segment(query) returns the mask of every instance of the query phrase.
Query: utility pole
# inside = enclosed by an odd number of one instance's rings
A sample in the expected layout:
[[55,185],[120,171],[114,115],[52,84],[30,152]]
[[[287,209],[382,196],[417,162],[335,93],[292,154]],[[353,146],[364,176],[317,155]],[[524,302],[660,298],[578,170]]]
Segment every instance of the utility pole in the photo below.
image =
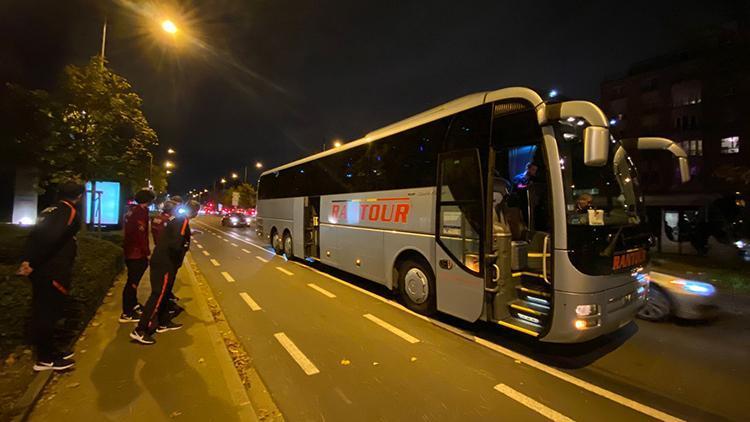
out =
[[105,17],[103,26],[102,30],[101,45],[100,60],[102,70],[104,68],[105,54],[106,42],[107,22],[107,18]]

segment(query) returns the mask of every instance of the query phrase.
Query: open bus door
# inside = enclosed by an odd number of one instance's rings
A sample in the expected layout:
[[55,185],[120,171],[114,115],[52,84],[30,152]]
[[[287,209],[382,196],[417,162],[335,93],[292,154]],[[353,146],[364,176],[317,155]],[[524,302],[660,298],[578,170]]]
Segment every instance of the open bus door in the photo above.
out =
[[483,213],[483,186],[479,153],[475,148],[440,154],[438,166],[436,248],[436,274],[437,306],[438,310],[468,321],[476,321],[482,313],[485,282],[482,275],[485,270],[482,260],[484,231]]
[[305,257],[320,258],[319,228],[320,205],[320,197],[306,197],[304,203],[304,253]]

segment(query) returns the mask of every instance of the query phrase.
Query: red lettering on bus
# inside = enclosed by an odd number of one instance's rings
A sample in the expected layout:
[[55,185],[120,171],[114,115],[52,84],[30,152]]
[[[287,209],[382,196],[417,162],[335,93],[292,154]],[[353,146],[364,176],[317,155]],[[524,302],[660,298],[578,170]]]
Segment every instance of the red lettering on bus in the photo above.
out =
[[363,221],[365,218],[366,213],[367,209],[370,206],[367,204],[362,204],[360,210],[360,221]]
[[338,218],[339,211],[340,207],[339,205],[333,204],[332,207],[331,215],[330,219],[333,220],[337,220]]
[[369,216],[368,216],[370,221],[377,221],[380,213],[380,210],[381,206],[377,204],[374,204],[370,206]]
[[[384,222],[388,222],[392,221],[394,212],[393,213],[394,207],[393,205],[383,205],[382,210],[382,212],[380,216],[380,220]],[[387,215],[388,210],[390,210],[390,215]]]
[[397,204],[394,219],[396,223],[400,222],[406,224],[408,215],[410,208],[410,204],[405,203],[403,204]]

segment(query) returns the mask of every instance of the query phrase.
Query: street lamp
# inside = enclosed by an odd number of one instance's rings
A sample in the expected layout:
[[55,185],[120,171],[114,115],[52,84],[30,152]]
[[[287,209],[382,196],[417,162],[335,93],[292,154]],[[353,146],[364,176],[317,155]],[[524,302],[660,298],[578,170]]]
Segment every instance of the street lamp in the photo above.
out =
[[166,170],[166,174],[168,175],[172,174],[172,171],[170,170]]
[[164,164],[165,168],[169,169],[174,167],[175,166],[173,162],[167,160]]
[[231,176],[232,179],[236,179],[238,178],[238,174],[236,173],[232,173]]
[[256,162],[255,165],[256,168],[259,169],[263,168],[263,164],[260,162]]
[[177,152],[174,149],[170,148],[168,148],[167,151],[168,154],[174,154]]
[[342,146],[342,142],[340,141],[335,141],[333,145],[335,147],[333,148],[338,148]]
[[224,184],[228,181],[224,178],[221,178],[220,182],[223,184]]

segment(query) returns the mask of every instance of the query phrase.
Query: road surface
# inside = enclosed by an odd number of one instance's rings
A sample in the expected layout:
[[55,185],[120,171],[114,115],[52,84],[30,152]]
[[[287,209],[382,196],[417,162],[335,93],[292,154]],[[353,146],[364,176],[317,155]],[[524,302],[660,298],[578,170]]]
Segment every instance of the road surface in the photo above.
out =
[[727,318],[712,325],[679,326],[672,324],[632,323],[613,335],[581,346],[540,345],[488,323],[468,324],[445,317],[430,319],[413,314],[396,303],[384,288],[328,268],[284,259],[259,242],[251,228],[222,228],[217,218],[205,216],[193,221],[193,226],[205,232],[195,236],[191,254],[210,285],[229,322],[253,360],[255,366],[287,421],[320,421],[383,420],[393,421],[496,420],[747,420],[750,406],[746,397],[750,376],[749,327],[738,318]]

